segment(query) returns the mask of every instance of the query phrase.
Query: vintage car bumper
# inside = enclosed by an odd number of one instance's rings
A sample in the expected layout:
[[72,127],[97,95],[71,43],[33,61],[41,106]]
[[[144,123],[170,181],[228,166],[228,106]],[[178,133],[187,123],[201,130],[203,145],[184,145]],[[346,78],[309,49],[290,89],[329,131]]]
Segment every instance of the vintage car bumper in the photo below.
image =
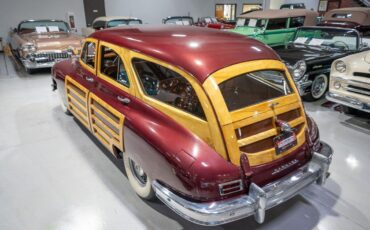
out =
[[53,67],[55,63],[59,62],[60,61],[68,59],[72,57],[72,53],[70,52],[50,52],[48,53],[36,53],[29,55],[28,54],[26,58],[21,59],[23,65],[28,69],[49,68]]
[[344,105],[352,108],[366,112],[370,112],[370,104],[353,97],[341,95],[336,93],[328,92],[326,95],[326,99],[330,101]]
[[153,182],[153,187],[158,198],[179,215],[188,220],[197,224],[209,226],[214,226],[223,224],[234,221],[253,215],[258,223],[263,223],[265,216],[265,211],[291,198],[299,193],[302,189],[315,182],[321,185],[325,183],[325,181],[329,174],[328,171],[333,152],[329,145],[323,143],[320,152],[315,152],[311,161],[304,166],[298,169],[292,173],[276,181],[261,187],[252,183],[249,189],[249,194],[225,200],[205,203],[198,203],[187,200],[177,195],[156,181]]

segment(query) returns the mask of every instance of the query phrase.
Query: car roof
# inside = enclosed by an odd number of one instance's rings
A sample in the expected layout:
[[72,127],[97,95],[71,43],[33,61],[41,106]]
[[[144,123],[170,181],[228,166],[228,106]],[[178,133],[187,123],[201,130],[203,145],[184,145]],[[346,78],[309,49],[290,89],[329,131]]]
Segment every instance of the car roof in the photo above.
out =
[[239,17],[246,18],[267,19],[279,18],[290,17],[306,16],[315,18],[319,15],[318,14],[317,12],[305,9],[268,9],[270,10],[254,11],[242,15]]
[[[370,8],[368,7],[351,7],[349,8],[345,8],[335,9],[328,12],[324,15],[323,21],[335,21],[350,22],[354,22],[363,25],[370,25]],[[337,18],[333,17],[334,15],[340,13],[349,14],[353,13],[352,17],[348,18]]]
[[139,26],[131,26],[119,28],[113,28],[94,32],[91,37],[130,49],[144,54],[168,63],[184,70],[195,77],[201,83],[205,82],[209,75],[218,70],[238,63],[256,60],[266,59],[281,60],[271,48],[258,41],[239,34],[211,29],[191,26],[162,25],[156,26],[141,25]]

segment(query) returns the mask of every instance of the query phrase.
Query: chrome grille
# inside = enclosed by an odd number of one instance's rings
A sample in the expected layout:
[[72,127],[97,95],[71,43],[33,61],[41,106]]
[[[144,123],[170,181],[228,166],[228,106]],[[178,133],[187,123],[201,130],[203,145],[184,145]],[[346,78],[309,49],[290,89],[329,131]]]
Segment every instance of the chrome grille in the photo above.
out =
[[34,56],[37,61],[54,61],[60,59],[66,59],[71,57],[71,54],[67,52],[47,52],[45,53],[36,53],[35,56]]
[[357,77],[361,77],[370,78],[370,73],[356,72],[354,72],[353,75]]
[[[361,86],[348,85],[345,89],[350,92],[359,94],[367,96],[370,96],[370,88],[360,87]],[[365,87],[365,82],[364,85]]]

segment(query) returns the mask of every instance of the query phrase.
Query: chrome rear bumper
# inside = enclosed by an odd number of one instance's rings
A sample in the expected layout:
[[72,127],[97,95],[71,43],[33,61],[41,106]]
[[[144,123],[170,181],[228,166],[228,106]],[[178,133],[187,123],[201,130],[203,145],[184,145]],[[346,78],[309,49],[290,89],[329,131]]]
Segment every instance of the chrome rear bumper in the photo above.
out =
[[197,224],[209,226],[214,226],[223,224],[247,217],[253,214],[257,223],[263,223],[265,216],[265,211],[287,200],[296,195],[304,188],[315,182],[321,185],[324,184],[328,175],[328,171],[333,152],[329,145],[322,143],[321,151],[314,153],[312,160],[304,166],[298,169],[292,173],[282,178],[263,187],[257,185],[252,183],[249,189],[249,194],[240,196],[236,198],[226,200],[204,203],[198,203],[186,200],[180,197],[156,181],[153,182],[153,188],[158,198],[179,215],[188,220]]
[[351,97],[345,96],[339,94],[328,92],[326,95],[326,99],[333,102],[347,106],[352,108],[366,112],[370,112],[370,104],[367,103],[359,100],[359,99]]

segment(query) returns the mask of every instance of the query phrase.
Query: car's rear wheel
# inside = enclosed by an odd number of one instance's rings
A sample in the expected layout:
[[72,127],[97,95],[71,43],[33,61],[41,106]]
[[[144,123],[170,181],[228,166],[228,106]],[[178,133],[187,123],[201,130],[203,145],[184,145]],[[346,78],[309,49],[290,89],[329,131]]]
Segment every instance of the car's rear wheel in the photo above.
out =
[[128,154],[124,154],[124,164],[127,175],[127,176],[132,187],[137,194],[142,198],[147,200],[151,200],[153,199],[155,194],[153,189],[152,186],[152,181],[142,168],[133,160],[126,155]]
[[311,92],[303,97],[303,98],[308,101],[314,101],[318,100],[324,96],[326,91],[327,91],[329,82],[327,75],[323,74],[316,76],[312,83],[310,91]]
[[60,93],[57,93],[58,98],[60,103],[60,105],[64,113],[68,115],[72,115],[67,106],[66,104],[65,106],[65,104]]

